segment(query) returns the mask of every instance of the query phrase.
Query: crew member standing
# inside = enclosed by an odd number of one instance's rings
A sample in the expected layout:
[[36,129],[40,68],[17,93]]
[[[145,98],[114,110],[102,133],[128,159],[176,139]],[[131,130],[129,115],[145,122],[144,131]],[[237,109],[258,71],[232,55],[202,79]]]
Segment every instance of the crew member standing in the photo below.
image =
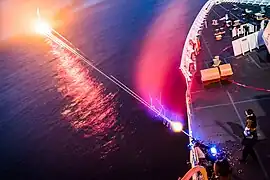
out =
[[244,137],[242,141],[243,148],[242,155],[242,159],[240,159],[240,162],[246,162],[248,155],[249,155],[255,160],[257,160],[257,157],[253,148],[257,141],[257,139],[258,139],[256,130],[254,130],[253,125],[251,120],[248,120],[247,125],[244,131]]

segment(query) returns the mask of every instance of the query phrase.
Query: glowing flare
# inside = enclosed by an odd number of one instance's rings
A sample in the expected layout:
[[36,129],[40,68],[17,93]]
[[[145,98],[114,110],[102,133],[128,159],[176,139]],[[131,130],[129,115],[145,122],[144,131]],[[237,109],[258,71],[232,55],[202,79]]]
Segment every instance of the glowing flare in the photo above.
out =
[[40,20],[36,22],[35,25],[35,29],[36,33],[44,35],[47,34],[51,33],[51,28],[49,24],[43,21]]
[[171,126],[173,131],[176,132],[181,132],[183,130],[183,126],[182,123],[178,122],[171,122]]
[[[156,100],[159,104],[160,107],[161,105],[160,109],[155,107],[153,101],[152,97],[149,94],[150,100],[150,106],[149,108],[153,110],[156,114],[162,118],[163,118],[164,122],[164,124],[171,127],[172,131],[177,133],[182,132],[189,136],[189,134],[184,131],[183,132],[183,127],[182,123],[178,122],[174,122],[170,120],[170,118],[165,115],[165,111],[164,107],[161,102],[161,94],[160,96],[160,100],[156,99]],[[175,119],[177,119],[177,116],[175,116]]]
[[217,153],[217,149],[214,147],[213,146],[210,150],[213,156],[214,154],[214,157]]

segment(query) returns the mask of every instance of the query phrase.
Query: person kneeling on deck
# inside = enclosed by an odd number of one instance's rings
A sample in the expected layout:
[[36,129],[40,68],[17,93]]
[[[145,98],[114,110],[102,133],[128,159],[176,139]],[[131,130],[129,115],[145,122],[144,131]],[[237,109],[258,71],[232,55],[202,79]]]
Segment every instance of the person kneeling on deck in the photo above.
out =
[[229,163],[227,159],[226,160],[225,158],[221,160],[217,160],[214,165],[214,172],[216,177],[214,178],[217,180],[231,180],[232,169],[231,168]]
[[256,143],[258,139],[257,135],[256,128],[254,128],[254,124],[253,121],[249,120],[247,121],[247,125],[244,131],[244,137],[242,141],[243,148],[242,155],[242,159],[240,159],[240,162],[246,162],[248,155],[252,155],[250,156],[255,160],[257,160],[257,157],[253,148]]

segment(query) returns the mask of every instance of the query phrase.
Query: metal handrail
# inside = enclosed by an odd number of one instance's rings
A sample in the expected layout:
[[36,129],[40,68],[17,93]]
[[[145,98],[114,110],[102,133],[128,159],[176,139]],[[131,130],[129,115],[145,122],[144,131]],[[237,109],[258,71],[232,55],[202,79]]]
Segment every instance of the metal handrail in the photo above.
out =
[[[185,77],[187,86],[186,97],[187,114],[188,118],[188,125],[190,137],[190,143],[192,140],[192,118],[191,105],[190,103],[191,99],[190,94],[190,90],[192,79],[193,74],[189,71],[189,67],[188,62],[186,62],[187,47],[189,46],[189,41],[190,39],[194,39],[197,35],[197,33],[201,28],[207,15],[211,9],[214,4],[214,0],[208,0],[204,5],[196,17],[189,31],[186,39],[185,42],[182,54],[181,65],[180,63],[180,68],[182,72]],[[195,167],[198,163],[198,158],[193,148],[191,148],[190,159],[190,160],[192,167]],[[196,70],[196,65],[195,67],[195,72]]]

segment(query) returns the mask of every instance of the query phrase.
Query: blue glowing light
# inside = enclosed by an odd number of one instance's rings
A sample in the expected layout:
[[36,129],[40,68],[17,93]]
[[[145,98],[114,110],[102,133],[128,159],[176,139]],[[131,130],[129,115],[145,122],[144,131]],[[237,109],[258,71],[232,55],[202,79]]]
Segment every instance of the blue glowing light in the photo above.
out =
[[217,149],[215,147],[211,147],[210,150],[211,153],[214,157],[217,153]]

